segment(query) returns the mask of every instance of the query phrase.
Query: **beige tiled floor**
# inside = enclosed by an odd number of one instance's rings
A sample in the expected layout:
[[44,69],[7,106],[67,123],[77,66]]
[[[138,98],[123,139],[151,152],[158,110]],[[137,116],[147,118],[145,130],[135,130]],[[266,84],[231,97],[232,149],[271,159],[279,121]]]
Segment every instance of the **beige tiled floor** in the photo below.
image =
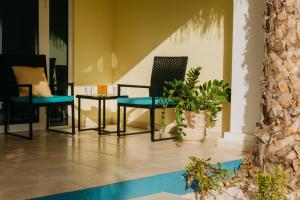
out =
[[4,134],[0,134],[0,199],[10,200],[17,199],[24,199],[92,187],[127,180],[149,176],[172,171],[183,170],[188,161],[188,156],[211,157],[214,162],[222,162],[240,158],[240,152],[221,149],[216,148],[216,140],[211,138],[200,144],[183,144],[179,146],[173,141],[166,141],[151,143],[149,134],[129,136],[122,138],[117,138],[114,134],[99,137],[96,132],[90,131],[88,132],[81,132],[74,137],[67,135],[59,134],[51,132],[36,132],[33,141],[29,141],[10,136],[6,138]]

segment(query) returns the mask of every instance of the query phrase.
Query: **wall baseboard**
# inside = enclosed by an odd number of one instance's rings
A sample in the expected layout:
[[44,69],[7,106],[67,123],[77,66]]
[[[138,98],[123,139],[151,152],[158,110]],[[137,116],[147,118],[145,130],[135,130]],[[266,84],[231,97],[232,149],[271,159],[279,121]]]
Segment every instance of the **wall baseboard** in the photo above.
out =
[[221,148],[231,149],[235,150],[244,151],[253,151],[255,146],[256,138],[254,135],[255,134],[238,133],[234,132],[227,132],[224,134],[224,138],[218,139],[217,144],[218,147]]

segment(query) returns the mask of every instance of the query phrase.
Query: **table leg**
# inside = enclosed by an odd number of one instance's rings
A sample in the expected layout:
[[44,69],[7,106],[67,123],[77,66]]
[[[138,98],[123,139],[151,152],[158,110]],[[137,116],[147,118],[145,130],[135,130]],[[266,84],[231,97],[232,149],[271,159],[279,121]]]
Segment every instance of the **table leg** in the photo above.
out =
[[107,128],[106,127],[106,101],[104,98],[103,103],[103,129]]
[[98,103],[98,134],[101,135],[101,100],[99,100]]
[[124,108],[123,111],[123,130],[124,134],[125,134],[127,130],[126,129],[127,120],[126,117],[127,119],[126,114],[126,106],[122,107]]
[[117,136],[120,137],[121,136],[120,133],[120,106],[118,103],[117,108]]
[[81,125],[80,127],[81,121],[80,117],[81,115],[81,98],[78,98],[78,131],[81,131]]

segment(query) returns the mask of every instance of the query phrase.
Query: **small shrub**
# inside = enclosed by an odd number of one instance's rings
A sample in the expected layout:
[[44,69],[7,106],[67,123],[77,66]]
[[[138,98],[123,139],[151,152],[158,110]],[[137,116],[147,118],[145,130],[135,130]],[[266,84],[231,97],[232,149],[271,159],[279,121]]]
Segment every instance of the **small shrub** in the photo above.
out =
[[230,185],[233,186],[237,186],[243,191],[245,196],[246,196],[250,199],[253,199],[253,195],[251,191],[249,191],[249,188],[254,185],[254,172],[259,169],[255,168],[253,156],[251,153],[246,153],[244,156],[244,158],[238,169],[231,178],[230,181]]
[[283,170],[280,166],[276,166],[274,171],[271,173],[267,173],[259,171],[254,172],[254,182],[257,188],[257,190],[255,194],[257,200],[283,200],[287,199],[286,195],[287,191],[288,177],[288,173]]
[[186,168],[186,189],[190,188],[194,190],[194,192],[199,193],[202,197],[207,195],[211,192],[213,191],[217,191],[222,192],[222,188],[229,177],[228,172],[229,171],[225,169],[221,169],[221,165],[219,162],[216,166],[210,163],[211,159],[203,159],[194,157],[190,157],[191,163],[190,162]]

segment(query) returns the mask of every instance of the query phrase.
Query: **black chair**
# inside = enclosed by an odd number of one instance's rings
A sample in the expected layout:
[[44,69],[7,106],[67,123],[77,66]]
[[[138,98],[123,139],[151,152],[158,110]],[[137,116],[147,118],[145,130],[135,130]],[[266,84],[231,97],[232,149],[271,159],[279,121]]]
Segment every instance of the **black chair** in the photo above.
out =
[[[44,67],[45,73],[47,77],[46,60],[46,55],[0,55],[0,100],[3,100],[5,103],[5,134],[12,135],[28,139],[33,139],[33,121],[34,109],[43,106],[47,107],[47,121],[46,126],[48,130],[56,132],[71,134],[75,135],[74,100],[74,83],[69,83],[64,86],[58,86],[61,87],[71,87],[71,96],[62,96],[42,97],[32,97],[32,85],[28,84],[18,86],[11,66],[21,66],[40,67]],[[27,108],[28,112],[29,120],[29,135],[25,136],[14,133],[9,132],[9,111],[10,107],[16,105],[23,105]],[[49,107],[52,105],[71,105],[72,124],[72,128],[71,132],[60,130],[50,128],[49,119],[50,112]],[[25,87],[29,89],[29,97],[20,97],[18,90],[21,87]],[[59,87],[56,85],[50,85],[51,90],[54,87]]]
[[[68,82],[68,66],[66,65],[56,65],[55,62],[55,58],[50,58],[50,75],[49,80],[50,78],[50,84],[55,85],[53,84],[60,85],[66,85]],[[51,113],[50,118],[51,125],[57,126],[67,124],[67,106],[63,105],[52,105],[51,108]],[[68,94],[68,88],[64,87],[56,87],[52,88],[52,94],[56,95],[65,96]],[[52,64],[51,66],[51,62],[52,60]]]
[[[188,57],[155,57],[152,71],[151,80],[151,86],[137,85],[118,84],[118,95],[121,95],[121,88],[144,88],[149,90],[149,97],[124,98],[118,98],[117,119],[117,134],[120,138],[122,131],[123,135],[130,135],[144,133],[151,133],[151,142],[168,139],[172,139],[175,137],[167,138],[155,139],[155,109],[164,107],[161,101],[161,97],[163,97],[163,90],[166,81],[183,80],[185,76],[186,69]],[[126,133],[126,108],[128,107],[148,109],[150,110],[150,122],[151,130],[140,132],[130,133]],[[120,112],[122,106],[124,112],[123,120],[123,131],[120,130]],[[174,107],[176,106],[171,104],[167,107]]]
[[49,76],[50,74],[49,79],[49,83],[51,84],[55,84],[55,72],[56,58],[49,58]]

